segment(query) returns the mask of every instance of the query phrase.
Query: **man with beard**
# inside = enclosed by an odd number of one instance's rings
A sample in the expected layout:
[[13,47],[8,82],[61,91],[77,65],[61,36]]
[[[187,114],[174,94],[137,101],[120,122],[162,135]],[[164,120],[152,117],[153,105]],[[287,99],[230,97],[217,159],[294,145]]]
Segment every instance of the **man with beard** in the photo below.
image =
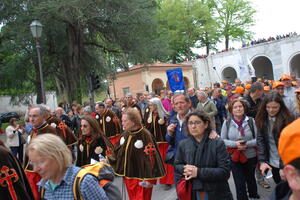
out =
[[115,145],[119,140],[119,139],[121,132],[121,124],[119,119],[113,111],[106,108],[103,102],[100,102],[96,104],[95,108],[96,112],[96,116],[95,117],[99,124],[101,131],[103,132],[113,145]]

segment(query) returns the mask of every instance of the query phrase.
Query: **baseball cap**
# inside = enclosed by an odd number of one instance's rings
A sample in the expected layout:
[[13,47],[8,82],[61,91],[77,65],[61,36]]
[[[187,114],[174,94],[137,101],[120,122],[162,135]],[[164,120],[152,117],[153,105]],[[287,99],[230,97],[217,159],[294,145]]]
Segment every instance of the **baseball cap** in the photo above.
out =
[[280,79],[281,81],[284,80],[291,80],[291,76],[287,74],[283,74],[285,75],[282,75]]
[[300,118],[299,118],[287,126],[283,129],[280,135],[278,148],[279,154],[284,164],[284,165],[288,164],[298,158],[300,158],[300,147],[299,149],[300,143]]
[[272,86],[272,89],[274,89],[278,87],[279,86],[284,86],[284,84],[283,83],[279,81],[275,81]]
[[234,92],[235,93],[243,94],[245,89],[243,88],[245,87],[237,86]]
[[246,84],[245,89],[249,90],[251,88],[251,84]]

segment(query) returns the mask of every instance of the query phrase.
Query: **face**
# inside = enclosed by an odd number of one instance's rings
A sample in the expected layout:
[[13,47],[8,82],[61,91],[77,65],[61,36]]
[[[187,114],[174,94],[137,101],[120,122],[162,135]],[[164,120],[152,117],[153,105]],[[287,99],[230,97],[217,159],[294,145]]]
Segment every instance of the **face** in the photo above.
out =
[[279,95],[283,96],[284,94],[284,86],[279,86],[274,89],[277,91]]
[[43,157],[39,155],[36,151],[29,151],[28,153],[29,159],[33,166],[33,170],[40,175],[43,179],[48,180],[54,180],[57,176],[57,175],[61,173],[58,173],[60,170],[58,163],[55,159],[47,157]]
[[139,97],[139,101],[144,101],[144,96],[142,95],[140,96]]
[[29,119],[33,126],[34,127],[36,128],[42,125],[44,121],[44,119],[41,113],[40,114],[40,109],[38,108],[34,108],[30,110],[29,113]]
[[96,112],[101,115],[105,112],[105,107],[97,105],[95,107]]
[[262,90],[258,90],[254,93],[254,97],[258,98],[257,99],[261,97],[263,94],[264,92],[263,88]]
[[129,131],[133,129],[132,128],[136,125],[128,118],[127,114],[123,114],[122,117],[122,124],[123,128],[125,131]]
[[279,111],[280,109],[280,104],[274,101],[270,102],[266,104],[266,109],[268,113],[269,116],[271,117],[275,117]]
[[90,136],[92,133],[92,128],[88,122],[88,121],[83,119],[82,121],[81,119],[81,123],[80,127],[81,129],[82,135],[86,136]]
[[126,96],[127,103],[131,103],[133,101],[133,97],[132,96],[128,96],[127,98]]
[[198,100],[203,103],[204,102],[206,101],[206,98],[203,96],[198,96]]
[[190,101],[186,102],[185,99],[184,95],[181,95],[177,96],[174,100],[173,107],[174,105],[174,110],[180,115],[186,115],[184,114],[188,113],[189,109],[190,109],[191,103]]
[[193,96],[194,94],[194,89],[193,88],[189,88],[188,90],[188,94],[189,96]]
[[236,86],[240,86],[241,85],[241,81],[239,80],[235,80],[235,82]]
[[197,137],[197,136],[201,136],[205,133],[204,132],[208,126],[208,125],[207,121],[205,124],[198,116],[194,115],[190,117],[187,123],[189,132],[192,136]]
[[289,79],[282,80],[283,84],[284,82],[285,87],[290,87],[291,86],[291,82],[293,82]]
[[243,116],[245,112],[243,104],[241,102],[238,102],[234,103],[232,110],[233,117],[234,116],[239,117]]
[[112,107],[112,100],[111,99],[107,99],[105,102],[105,103],[108,107]]
[[152,112],[157,110],[157,109],[156,105],[151,102],[148,103],[151,113]]

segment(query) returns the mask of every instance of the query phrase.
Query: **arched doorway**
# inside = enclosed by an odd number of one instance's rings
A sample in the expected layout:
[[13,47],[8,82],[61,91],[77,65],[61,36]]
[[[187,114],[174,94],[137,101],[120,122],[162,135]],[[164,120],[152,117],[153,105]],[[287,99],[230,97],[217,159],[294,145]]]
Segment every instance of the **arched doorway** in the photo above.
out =
[[236,70],[232,67],[227,67],[223,69],[222,74],[222,79],[225,80],[230,83],[234,83],[235,79],[237,78],[237,74]]
[[157,78],[153,80],[152,85],[152,91],[156,93],[154,94],[160,94],[160,90],[163,90],[164,88],[164,84],[162,80],[158,78]]
[[299,53],[295,55],[294,55],[290,61],[289,65],[290,67],[290,74],[292,74],[296,76],[296,77],[300,77],[300,53]]
[[265,56],[258,56],[252,60],[252,64],[255,70],[255,74],[257,78],[261,78],[265,79],[274,80],[273,69],[272,63],[269,58],[268,58]]
[[185,90],[186,90],[190,87],[190,83],[188,78],[186,77],[184,77],[184,82]]

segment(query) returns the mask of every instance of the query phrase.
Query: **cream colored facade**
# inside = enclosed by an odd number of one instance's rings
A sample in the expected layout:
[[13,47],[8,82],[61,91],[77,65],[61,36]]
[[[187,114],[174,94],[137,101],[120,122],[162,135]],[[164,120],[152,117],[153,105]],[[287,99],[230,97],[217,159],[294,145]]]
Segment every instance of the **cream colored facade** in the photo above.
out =
[[137,93],[141,93],[146,91],[158,93],[162,89],[169,89],[167,76],[166,74],[166,70],[177,68],[182,68],[186,89],[189,87],[194,87],[194,79],[193,70],[191,65],[176,64],[162,63],[155,63],[151,64],[148,64],[132,66],[129,71],[125,71],[117,73],[115,80],[110,79],[109,81],[110,85],[109,90],[110,88],[110,95],[113,99],[120,98],[124,97],[127,92],[130,92],[135,97]]

